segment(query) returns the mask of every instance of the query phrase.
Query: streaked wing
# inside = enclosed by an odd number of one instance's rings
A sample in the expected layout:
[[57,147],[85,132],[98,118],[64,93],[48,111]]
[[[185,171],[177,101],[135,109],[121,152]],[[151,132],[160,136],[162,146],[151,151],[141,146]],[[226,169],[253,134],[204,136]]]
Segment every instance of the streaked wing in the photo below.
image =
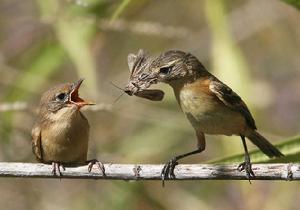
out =
[[32,150],[36,157],[38,161],[42,162],[43,160],[42,154],[41,139],[41,128],[39,126],[35,125],[34,128],[33,128],[31,133],[32,137]]
[[251,129],[256,129],[255,121],[254,120],[249,110],[246,105],[243,101],[240,96],[236,94],[233,90],[223,83],[216,78],[213,78],[209,86],[209,88],[218,98],[220,100],[227,106],[233,110],[240,112],[245,118],[246,121],[249,127],[253,128]]

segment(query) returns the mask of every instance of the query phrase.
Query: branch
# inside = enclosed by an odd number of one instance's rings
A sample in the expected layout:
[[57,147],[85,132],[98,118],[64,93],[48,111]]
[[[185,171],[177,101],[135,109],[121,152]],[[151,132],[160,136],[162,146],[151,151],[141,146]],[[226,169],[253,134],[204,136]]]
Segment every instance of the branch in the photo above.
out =
[[[162,176],[160,176],[163,165],[137,164],[105,164],[106,176],[103,176],[100,170],[95,165],[91,173],[88,173],[87,166],[71,167],[66,167],[66,171],[62,171],[63,176],[59,178],[93,179],[122,180],[160,180]],[[174,172],[176,177],[172,180],[247,180],[245,173],[237,170],[238,164],[232,164],[223,165],[219,164],[199,164],[187,165],[183,164],[181,165],[177,165]],[[289,164],[253,164],[252,168],[255,174],[254,180],[300,180],[300,164],[291,163]],[[24,163],[10,163],[2,162],[0,165],[0,177],[12,177],[35,178],[58,178],[52,175],[52,166],[44,164]]]
[[[0,114],[1,112],[20,111],[27,111],[29,110],[37,112],[37,108],[31,107],[29,106],[27,102],[23,101],[15,101],[17,102],[5,103],[0,103]],[[110,104],[102,103],[98,103],[95,105],[82,108],[85,110],[94,111],[111,111],[112,109],[112,105]]]

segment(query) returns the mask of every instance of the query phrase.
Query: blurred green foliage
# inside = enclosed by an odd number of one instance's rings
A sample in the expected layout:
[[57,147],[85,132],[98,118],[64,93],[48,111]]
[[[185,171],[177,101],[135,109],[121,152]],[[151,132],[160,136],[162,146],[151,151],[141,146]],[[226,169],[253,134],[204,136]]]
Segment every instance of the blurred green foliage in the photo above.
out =
[[113,14],[112,13],[111,20],[112,21],[113,21],[117,19],[126,8],[131,1],[132,0],[122,0],[120,4]]
[[296,8],[300,10],[300,1],[298,0],[282,0],[285,2],[292,5]]
[[[269,158],[260,151],[256,149],[250,152],[251,159],[253,163],[264,163],[281,162],[279,163],[286,162],[284,163],[293,162],[300,162],[300,137],[298,136],[293,138],[285,140],[279,144],[275,146],[286,156],[279,158],[271,159]],[[208,162],[212,163],[230,163],[243,162],[244,158],[244,154],[239,154],[237,155],[236,155],[211,161]]]

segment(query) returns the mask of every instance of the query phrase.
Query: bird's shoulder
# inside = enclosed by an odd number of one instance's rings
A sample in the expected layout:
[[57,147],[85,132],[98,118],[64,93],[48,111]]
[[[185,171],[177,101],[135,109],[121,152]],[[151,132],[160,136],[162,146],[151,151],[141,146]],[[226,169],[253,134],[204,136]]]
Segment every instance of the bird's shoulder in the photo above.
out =
[[256,127],[255,122],[247,106],[240,96],[236,93],[229,87],[213,76],[211,76],[210,79],[209,86],[208,86],[210,91],[217,96],[218,99],[224,104],[231,109],[239,112],[244,116],[247,123],[251,128],[256,129]]
[[210,76],[201,76],[203,77],[198,77],[192,78],[189,82],[185,84],[185,88],[195,93],[199,93],[212,96],[215,96],[215,94],[210,90],[211,78]]

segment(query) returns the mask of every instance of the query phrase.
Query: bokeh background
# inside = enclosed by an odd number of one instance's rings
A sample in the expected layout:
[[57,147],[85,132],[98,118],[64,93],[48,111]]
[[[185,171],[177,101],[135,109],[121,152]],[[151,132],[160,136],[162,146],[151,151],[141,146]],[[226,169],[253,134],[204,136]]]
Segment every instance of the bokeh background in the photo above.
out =
[[[146,0],[0,0],[0,161],[11,162],[35,162],[31,149],[31,141],[30,132],[34,122],[41,93],[57,83],[74,81],[80,78],[86,78],[81,90],[81,96],[96,101],[98,105],[90,109],[84,111],[91,125],[91,134],[89,156],[106,162],[125,163],[164,163],[176,154],[180,154],[194,149],[196,144],[194,132],[177,105],[170,87],[161,84],[156,87],[165,90],[166,96],[162,102],[153,102],[140,98],[124,95],[116,100],[123,92],[111,85],[111,82],[123,88],[128,80],[127,54],[136,52],[141,48],[154,55],[170,49],[180,49],[194,54],[208,69],[242,96],[247,103],[255,118],[260,132],[280,148],[288,157],[271,162],[296,162],[300,160],[300,139],[296,137],[300,130],[300,61],[299,57],[300,37],[300,3],[296,0],[250,0],[246,1],[238,0],[191,0],[187,1],[177,0],[151,1]],[[115,209],[223,209],[299,209],[300,183],[279,181],[253,181],[251,186],[247,181],[186,181],[168,182],[164,190],[159,181],[130,182],[118,181],[24,179],[12,178],[0,178],[0,209],[37,210],[46,209]],[[223,162],[238,162],[242,160],[243,147],[238,137],[207,136],[207,150],[201,154],[181,161],[186,163]],[[266,162],[269,160],[258,152],[252,156],[255,162]]]

